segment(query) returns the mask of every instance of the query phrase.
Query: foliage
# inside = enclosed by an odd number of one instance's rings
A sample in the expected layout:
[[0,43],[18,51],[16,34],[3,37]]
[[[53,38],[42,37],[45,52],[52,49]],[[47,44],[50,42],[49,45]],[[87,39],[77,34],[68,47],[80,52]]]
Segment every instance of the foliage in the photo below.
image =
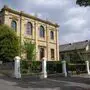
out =
[[17,36],[14,30],[11,28],[5,25],[0,25],[0,60],[5,61],[12,61],[14,57],[18,55],[19,53],[19,41]]
[[84,60],[81,54],[75,49],[71,55],[70,56],[70,61],[71,63],[75,63],[82,62]]
[[54,73],[62,73],[62,63],[59,61],[47,61],[47,72],[48,74],[51,73],[49,74]]
[[73,71],[71,72],[76,71],[77,74],[81,73],[85,73],[86,71],[86,66],[85,62],[82,64],[74,64],[68,63],[67,66],[67,71]]
[[81,6],[86,6],[84,7],[89,6],[90,6],[90,0],[77,0],[76,3],[77,4]]
[[24,72],[26,74],[37,73],[41,72],[41,62],[39,61],[30,61],[22,60],[21,63],[21,71],[22,75]]
[[25,41],[24,43],[23,50],[25,54],[26,52],[26,56],[27,60],[31,60],[32,61],[36,59],[35,57],[36,55],[36,49],[35,44],[31,42]]

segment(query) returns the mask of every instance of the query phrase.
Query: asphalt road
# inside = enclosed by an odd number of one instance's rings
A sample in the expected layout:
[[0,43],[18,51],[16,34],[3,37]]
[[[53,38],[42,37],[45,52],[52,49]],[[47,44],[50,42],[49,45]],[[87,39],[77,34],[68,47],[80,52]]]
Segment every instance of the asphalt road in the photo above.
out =
[[90,90],[90,78],[76,77],[65,77],[67,78],[63,77],[58,77],[60,76],[54,77],[49,77],[46,79],[41,79],[36,76],[32,77],[34,76],[30,76],[24,77],[21,79],[17,79],[5,76],[0,76],[0,90]]

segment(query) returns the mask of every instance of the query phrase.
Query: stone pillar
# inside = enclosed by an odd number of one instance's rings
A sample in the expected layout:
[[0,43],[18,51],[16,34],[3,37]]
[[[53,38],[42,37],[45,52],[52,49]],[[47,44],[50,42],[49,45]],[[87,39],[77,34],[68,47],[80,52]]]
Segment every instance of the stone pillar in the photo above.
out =
[[14,74],[15,78],[21,78],[20,67],[20,59],[22,59],[18,56],[17,55],[14,59],[15,61]]
[[89,61],[85,61],[86,63],[86,68],[88,75],[90,75],[89,66]]
[[64,74],[65,77],[67,77],[66,65],[66,61],[62,61],[62,70]]
[[43,58],[42,61],[42,70],[41,77],[42,79],[47,78],[47,73],[46,68],[47,70],[46,63],[46,58]]

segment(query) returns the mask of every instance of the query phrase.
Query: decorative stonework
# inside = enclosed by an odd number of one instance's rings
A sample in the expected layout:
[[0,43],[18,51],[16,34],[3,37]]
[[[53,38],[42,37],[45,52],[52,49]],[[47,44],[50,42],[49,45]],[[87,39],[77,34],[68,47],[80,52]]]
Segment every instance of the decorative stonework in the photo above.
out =
[[[46,54],[43,56],[47,58],[47,60],[51,60],[51,52],[50,52],[53,47],[54,51],[55,60],[59,60],[59,52],[58,37],[58,32],[57,28],[60,26],[56,24],[46,20],[43,20],[37,17],[27,14],[23,12],[16,11],[10,8],[6,7],[5,7],[0,11],[2,11],[4,15],[3,20],[4,20],[4,24],[6,24],[10,26],[11,26],[11,22],[12,20],[16,20],[17,24],[17,34],[20,38],[21,36],[21,41],[23,44],[23,41],[27,39],[28,40],[35,42],[36,46],[36,50],[37,54],[36,57],[37,55],[36,59],[38,60],[40,59],[39,46],[45,47],[44,50],[45,50],[44,53]],[[32,35],[25,35],[26,30],[26,26],[27,22],[31,22],[32,24]],[[41,24],[44,28],[45,32],[45,37],[41,38],[39,35],[41,34],[39,34],[40,32],[40,28]],[[51,29],[54,33],[54,40],[51,40],[50,37],[50,33]]]

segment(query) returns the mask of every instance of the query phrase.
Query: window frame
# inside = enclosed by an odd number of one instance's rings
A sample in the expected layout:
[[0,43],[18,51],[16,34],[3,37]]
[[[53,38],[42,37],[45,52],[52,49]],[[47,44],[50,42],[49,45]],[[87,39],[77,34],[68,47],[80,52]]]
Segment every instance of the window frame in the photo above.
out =
[[52,31],[50,31],[50,39],[53,40],[54,40],[54,32]]
[[26,27],[26,34],[29,35],[33,35],[33,26],[31,22],[27,22]]
[[14,20],[12,20],[11,24],[11,28],[15,30],[16,32],[17,30],[17,22]]
[[51,48],[50,50],[51,54],[51,59],[53,59],[54,61],[55,57],[55,49]]
[[40,60],[45,56],[45,48],[44,47],[41,47],[39,48]]
[[44,26],[41,25],[40,27],[39,34],[40,38],[45,38],[45,31]]

